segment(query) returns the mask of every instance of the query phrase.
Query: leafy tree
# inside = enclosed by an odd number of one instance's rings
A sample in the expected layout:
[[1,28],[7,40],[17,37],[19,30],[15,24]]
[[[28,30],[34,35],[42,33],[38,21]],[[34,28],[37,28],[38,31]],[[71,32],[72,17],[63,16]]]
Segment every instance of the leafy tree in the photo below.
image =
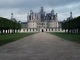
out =
[[0,17],[0,28],[1,34],[3,34],[3,30],[4,30],[4,34],[5,34],[7,29],[7,33],[11,33],[10,32],[11,29],[15,34],[15,30],[20,30],[21,28],[21,24],[19,22],[15,21],[15,22],[6,18]]
[[78,29],[78,33],[80,33],[80,15],[79,17],[75,17],[77,18],[67,20],[62,23],[62,29],[65,30],[65,33],[67,29],[68,31],[68,33],[72,33],[73,29],[76,33]]

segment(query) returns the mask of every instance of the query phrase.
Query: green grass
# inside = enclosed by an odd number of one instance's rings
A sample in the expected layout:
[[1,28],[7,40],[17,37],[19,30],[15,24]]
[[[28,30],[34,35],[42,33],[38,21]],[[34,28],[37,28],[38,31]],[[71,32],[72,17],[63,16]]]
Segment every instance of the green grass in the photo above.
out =
[[8,43],[12,42],[25,37],[31,35],[35,33],[19,33],[17,34],[10,34],[0,35],[0,46],[1,46]]
[[71,41],[76,42],[80,44],[80,34],[72,33],[74,34],[60,32],[52,32],[54,33],[49,33],[55,35],[61,38]]

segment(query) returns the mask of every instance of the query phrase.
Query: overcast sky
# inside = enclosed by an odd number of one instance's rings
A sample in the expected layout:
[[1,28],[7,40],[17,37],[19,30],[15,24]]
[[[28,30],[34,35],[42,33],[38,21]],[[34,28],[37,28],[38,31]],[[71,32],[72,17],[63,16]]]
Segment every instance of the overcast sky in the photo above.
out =
[[58,13],[58,19],[59,21],[63,21],[65,19],[70,16],[70,12],[73,12],[73,17],[75,17],[80,16],[80,0],[0,0],[0,17],[10,18],[9,19],[11,18],[11,13],[15,14],[14,15],[14,18],[16,18],[18,22],[20,19],[20,21],[25,22],[27,21],[27,14],[32,8],[33,12],[39,12],[42,5],[44,8],[44,9],[46,12],[47,13],[51,12],[52,9],[54,9],[55,13]]

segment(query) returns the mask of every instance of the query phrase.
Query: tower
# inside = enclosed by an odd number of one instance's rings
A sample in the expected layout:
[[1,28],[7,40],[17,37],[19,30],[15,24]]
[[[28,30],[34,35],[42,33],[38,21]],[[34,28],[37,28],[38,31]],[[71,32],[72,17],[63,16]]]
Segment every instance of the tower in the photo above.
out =
[[72,19],[72,12],[70,12],[70,19]]
[[45,8],[41,7],[40,12],[40,17],[41,21],[44,21],[45,13],[44,9]]
[[30,14],[28,12],[27,17],[27,21],[31,20],[30,19]]
[[51,13],[51,15],[54,15],[54,10],[52,10]]
[[34,13],[32,12],[34,11],[30,10],[30,14]]
[[45,8],[41,7],[40,13],[44,13],[44,9]]
[[11,13],[11,20],[13,20],[13,13]]
[[56,13],[56,22],[58,19],[57,16],[58,18],[58,13]]
[[33,20],[33,12],[34,11],[30,10],[30,20]]
[[54,10],[52,10],[51,13],[51,20],[54,20]]

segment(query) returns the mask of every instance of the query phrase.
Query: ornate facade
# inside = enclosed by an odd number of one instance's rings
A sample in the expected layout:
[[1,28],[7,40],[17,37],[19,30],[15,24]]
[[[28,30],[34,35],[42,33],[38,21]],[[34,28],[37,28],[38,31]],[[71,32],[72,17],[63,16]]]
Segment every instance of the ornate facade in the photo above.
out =
[[61,31],[60,21],[59,23],[58,20],[58,16],[56,12],[56,15],[53,9],[50,13],[47,13],[45,12],[43,7],[42,6],[39,13],[34,13],[31,9],[30,11],[27,15],[27,22],[25,23],[26,22],[22,23],[22,27],[21,32],[52,32]]

